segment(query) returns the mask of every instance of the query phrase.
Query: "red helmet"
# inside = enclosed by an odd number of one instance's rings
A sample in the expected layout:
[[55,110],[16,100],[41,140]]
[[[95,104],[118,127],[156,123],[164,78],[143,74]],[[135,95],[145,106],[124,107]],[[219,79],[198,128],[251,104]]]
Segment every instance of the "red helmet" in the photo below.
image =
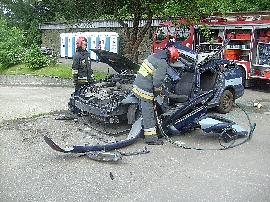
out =
[[81,47],[83,41],[87,42],[87,39],[84,37],[83,36],[79,37],[76,41],[76,45],[77,47]]
[[178,49],[174,46],[170,46],[166,49],[169,51],[169,61],[172,62],[177,62],[177,61],[179,57]]

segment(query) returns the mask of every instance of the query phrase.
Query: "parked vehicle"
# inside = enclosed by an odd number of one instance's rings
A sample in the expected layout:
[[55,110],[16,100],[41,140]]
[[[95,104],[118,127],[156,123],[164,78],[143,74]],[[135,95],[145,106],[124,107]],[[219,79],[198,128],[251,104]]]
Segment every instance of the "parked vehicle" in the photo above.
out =
[[53,51],[51,48],[45,47],[40,47],[40,50],[42,54],[47,55],[52,55]]
[[[249,12],[245,13],[231,13],[227,14],[227,17],[221,16],[210,16],[202,18],[200,24],[196,25],[194,24],[188,25],[186,21],[182,18],[178,19],[176,24],[174,24],[170,21],[166,21],[159,24],[155,35],[153,39],[153,52],[156,52],[160,49],[164,48],[167,42],[172,39],[180,42],[194,50],[204,53],[208,53],[216,50],[224,44],[225,39],[232,36],[232,38],[226,49],[221,54],[222,57],[230,61],[235,61],[236,63],[242,70],[243,84],[246,87],[252,86],[256,80],[270,81],[270,14],[265,12],[254,13]],[[201,29],[204,25],[208,26],[211,32],[210,36],[203,36]]]

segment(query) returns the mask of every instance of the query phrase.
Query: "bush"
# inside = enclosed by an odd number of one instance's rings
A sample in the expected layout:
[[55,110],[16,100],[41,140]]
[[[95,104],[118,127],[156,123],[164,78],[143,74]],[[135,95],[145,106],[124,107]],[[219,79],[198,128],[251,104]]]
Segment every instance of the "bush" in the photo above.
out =
[[40,50],[37,45],[31,45],[30,49],[27,52],[24,57],[24,63],[27,68],[34,70],[40,69],[49,65],[50,61],[49,60],[46,56],[44,56]]
[[58,52],[52,50],[52,54],[46,57],[49,59],[49,65],[56,65],[59,59],[60,55]]
[[5,69],[12,65],[18,64],[22,62],[23,55],[25,51],[24,45],[25,39],[23,32],[23,31],[15,27],[8,27],[5,19],[1,17],[0,18],[0,67],[1,69]]

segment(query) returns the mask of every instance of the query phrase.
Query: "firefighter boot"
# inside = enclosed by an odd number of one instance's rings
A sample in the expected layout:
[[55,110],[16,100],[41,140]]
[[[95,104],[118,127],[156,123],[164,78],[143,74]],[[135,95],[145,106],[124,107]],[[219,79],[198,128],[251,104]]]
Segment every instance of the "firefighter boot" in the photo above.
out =
[[145,143],[147,143],[149,145],[163,145],[163,141],[157,138],[159,137],[156,135],[145,135]]

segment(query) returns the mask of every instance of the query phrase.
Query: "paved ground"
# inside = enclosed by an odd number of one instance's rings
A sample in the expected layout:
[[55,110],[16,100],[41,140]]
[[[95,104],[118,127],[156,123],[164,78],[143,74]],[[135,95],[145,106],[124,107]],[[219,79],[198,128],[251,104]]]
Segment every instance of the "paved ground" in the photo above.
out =
[[23,86],[19,87],[19,86],[0,86],[0,104],[1,108],[0,115],[0,122],[4,120],[9,120],[19,118],[25,118],[40,114],[47,113],[61,109],[67,109],[67,105],[69,98],[71,94],[74,90],[74,88],[52,87],[43,87]]
[[[81,131],[85,126],[81,119],[77,122],[71,121],[58,121],[54,119],[58,113],[29,119],[22,119],[12,122],[1,121],[0,126],[0,148],[1,168],[0,201],[6,202],[13,201],[106,201],[177,201],[256,201],[269,201],[270,195],[270,134],[269,129],[270,113],[270,97],[269,90],[253,89],[247,89],[244,96],[236,102],[249,114],[251,122],[256,122],[257,126],[251,140],[240,146],[227,150],[187,150],[176,147],[167,142],[161,146],[146,146],[151,153],[142,155],[125,157],[117,163],[103,163],[73,154],[64,154],[54,151],[46,145],[43,139],[44,134],[50,136],[62,146],[73,145],[76,141],[86,142]],[[0,86],[0,111],[1,119],[12,119],[24,117],[30,117],[36,114],[52,112],[58,109],[66,109],[68,99],[73,90],[72,88],[30,87]],[[199,130],[187,133],[174,139],[183,141],[189,146],[210,148],[219,146],[217,135],[204,134]],[[235,121],[248,130],[248,122],[243,112],[236,107],[225,117]],[[141,138],[134,144],[120,151],[135,151],[143,149],[145,145]],[[99,126],[104,130],[116,130],[118,125]],[[262,108],[253,107],[253,101],[262,103]],[[88,124],[97,124],[93,120]]]

